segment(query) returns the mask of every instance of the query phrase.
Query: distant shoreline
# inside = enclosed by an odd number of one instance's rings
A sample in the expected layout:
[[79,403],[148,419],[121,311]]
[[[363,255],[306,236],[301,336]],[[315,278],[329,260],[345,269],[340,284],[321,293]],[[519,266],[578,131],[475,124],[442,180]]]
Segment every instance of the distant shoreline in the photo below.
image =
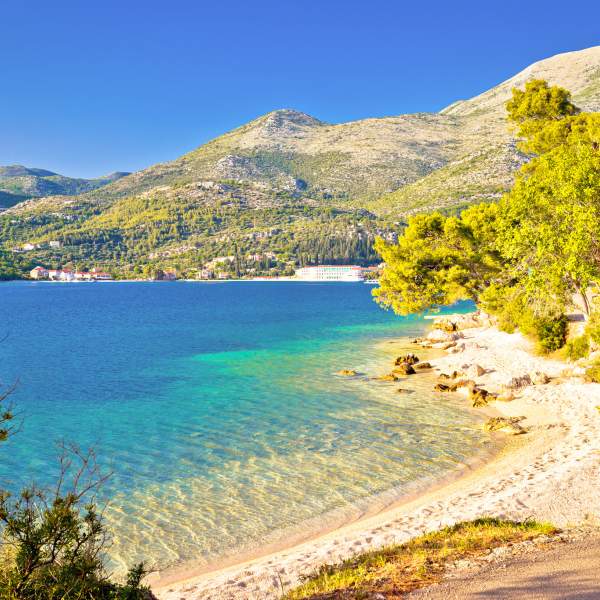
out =
[[105,280],[83,281],[65,281],[41,279],[38,280],[29,278],[0,280],[0,283],[7,283],[24,282],[35,283],[58,284],[76,284],[105,283],[158,283],[165,284],[188,283],[203,283],[207,284],[228,283],[285,283],[352,284],[359,284],[376,285],[377,283],[369,280],[357,281],[329,280],[308,280],[284,277],[280,278],[232,279],[180,279],[168,281],[166,280],[144,279],[117,279]]

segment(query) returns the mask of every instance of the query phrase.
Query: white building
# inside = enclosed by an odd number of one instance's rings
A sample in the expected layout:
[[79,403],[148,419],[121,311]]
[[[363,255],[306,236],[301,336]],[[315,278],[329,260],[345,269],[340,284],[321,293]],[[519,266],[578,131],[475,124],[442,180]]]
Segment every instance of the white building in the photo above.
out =
[[59,248],[61,247],[61,243],[60,241],[52,240],[54,241],[49,241],[49,247],[52,248]]
[[48,272],[44,267],[40,266],[36,266],[35,268],[30,271],[30,277],[33,279],[44,279],[48,277]]
[[362,268],[358,266],[338,265],[321,265],[317,266],[311,266],[300,268],[295,271],[295,275],[297,279],[305,281],[327,281],[350,282],[357,282],[363,280]]
[[75,275],[73,271],[69,270],[64,270],[59,274],[59,279],[62,281],[67,281],[67,282],[76,280],[75,279]]
[[52,269],[48,271],[48,276],[50,280],[59,280],[62,272],[60,269],[56,270],[57,269]]
[[92,268],[91,273],[92,278],[98,281],[109,281],[113,279],[112,275],[110,273],[104,272],[97,268]]

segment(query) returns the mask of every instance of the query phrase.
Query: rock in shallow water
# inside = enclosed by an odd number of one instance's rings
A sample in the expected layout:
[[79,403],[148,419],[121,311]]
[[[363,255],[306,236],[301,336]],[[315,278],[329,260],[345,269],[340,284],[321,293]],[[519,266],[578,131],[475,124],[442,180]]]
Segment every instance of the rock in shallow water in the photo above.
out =
[[402,363],[394,368],[394,373],[398,373],[402,375],[411,375],[416,373],[416,372],[414,368],[411,364],[407,363]]
[[349,369],[343,369],[339,371],[338,370],[337,374],[343,376],[348,376],[350,377],[358,375],[358,374],[355,370]]
[[520,425],[520,422],[526,418],[522,416],[520,417],[493,417],[486,422],[484,426],[484,430],[489,431],[503,431],[515,435],[527,433],[527,429]]
[[395,365],[401,365],[405,363],[410,365],[414,365],[419,362],[419,358],[414,354],[410,353],[409,354],[398,357],[395,361]]

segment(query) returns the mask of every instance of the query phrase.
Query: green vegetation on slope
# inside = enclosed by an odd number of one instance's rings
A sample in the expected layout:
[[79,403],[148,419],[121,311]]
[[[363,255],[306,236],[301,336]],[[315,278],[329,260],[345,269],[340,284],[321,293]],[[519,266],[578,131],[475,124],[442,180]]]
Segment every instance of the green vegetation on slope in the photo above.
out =
[[[454,215],[475,202],[493,202],[512,186],[515,173],[528,157],[518,150],[503,118],[503,103],[510,97],[510,88],[505,82],[484,94],[437,114],[418,113],[329,125],[300,112],[288,109],[275,111],[231,131],[173,161],[157,165],[82,194],[70,197],[71,190],[62,190],[59,195],[29,200],[7,210],[0,218],[1,246],[9,252],[26,244],[42,244],[42,248],[27,252],[27,260],[14,256],[17,267],[34,261],[48,266],[72,264],[101,266],[125,277],[149,269],[179,268],[181,274],[192,275],[218,257],[237,256],[229,274],[276,274],[289,272],[294,266],[316,262],[370,263],[378,260],[371,244],[376,233],[391,240],[409,215],[435,209]],[[600,47],[541,61],[515,77],[521,82],[538,72],[569,82],[588,106],[600,106],[600,88],[596,91],[600,61]],[[564,135],[562,128],[582,129],[590,112],[561,119],[551,137]],[[62,243],[60,250],[49,250],[44,244],[53,239]],[[53,175],[42,172],[35,175],[51,184]]]
[[337,565],[323,565],[299,587],[284,595],[284,600],[309,600],[360,599],[372,597],[377,593],[387,597],[395,597],[439,581],[448,565],[458,560],[472,558],[501,545],[525,541],[544,535],[553,535],[558,531],[552,526],[531,521],[521,522],[506,521],[485,517],[471,522],[466,522],[415,538],[405,543],[358,555]]
[[551,352],[562,346],[566,339],[565,311],[571,306],[573,293],[579,294],[589,315],[588,288],[600,275],[600,114],[581,112],[571,101],[569,92],[556,86],[551,87],[544,81],[534,80],[527,83],[524,91],[515,89],[507,107],[509,120],[519,128],[520,147],[532,156],[532,160],[523,166],[514,186],[497,204],[482,204],[471,207],[456,217],[445,217],[438,212],[412,217],[403,236],[394,245],[378,240],[376,247],[387,264],[375,296],[380,303],[404,314],[451,303],[461,299],[472,299],[499,317],[500,326],[509,331],[517,327],[537,338],[540,351]]
[[76,195],[97,189],[128,175],[128,173],[115,173],[102,177],[94,179],[72,178],[63,176],[46,170],[27,168],[20,165],[0,166],[0,209],[10,207],[20,202],[33,198],[55,195]]

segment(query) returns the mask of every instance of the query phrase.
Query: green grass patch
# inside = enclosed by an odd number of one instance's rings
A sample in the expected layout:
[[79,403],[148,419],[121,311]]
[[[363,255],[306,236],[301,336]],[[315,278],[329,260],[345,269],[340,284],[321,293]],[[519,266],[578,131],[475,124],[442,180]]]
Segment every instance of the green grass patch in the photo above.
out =
[[337,565],[323,565],[314,573],[305,577],[301,585],[283,596],[283,600],[303,600],[366,599],[377,593],[392,598],[440,580],[447,564],[462,559],[479,555],[487,550],[503,545],[532,539],[541,535],[551,535],[559,532],[553,525],[531,521],[518,522],[489,518],[466,522],[415,538],[405,543],[358,555]]

